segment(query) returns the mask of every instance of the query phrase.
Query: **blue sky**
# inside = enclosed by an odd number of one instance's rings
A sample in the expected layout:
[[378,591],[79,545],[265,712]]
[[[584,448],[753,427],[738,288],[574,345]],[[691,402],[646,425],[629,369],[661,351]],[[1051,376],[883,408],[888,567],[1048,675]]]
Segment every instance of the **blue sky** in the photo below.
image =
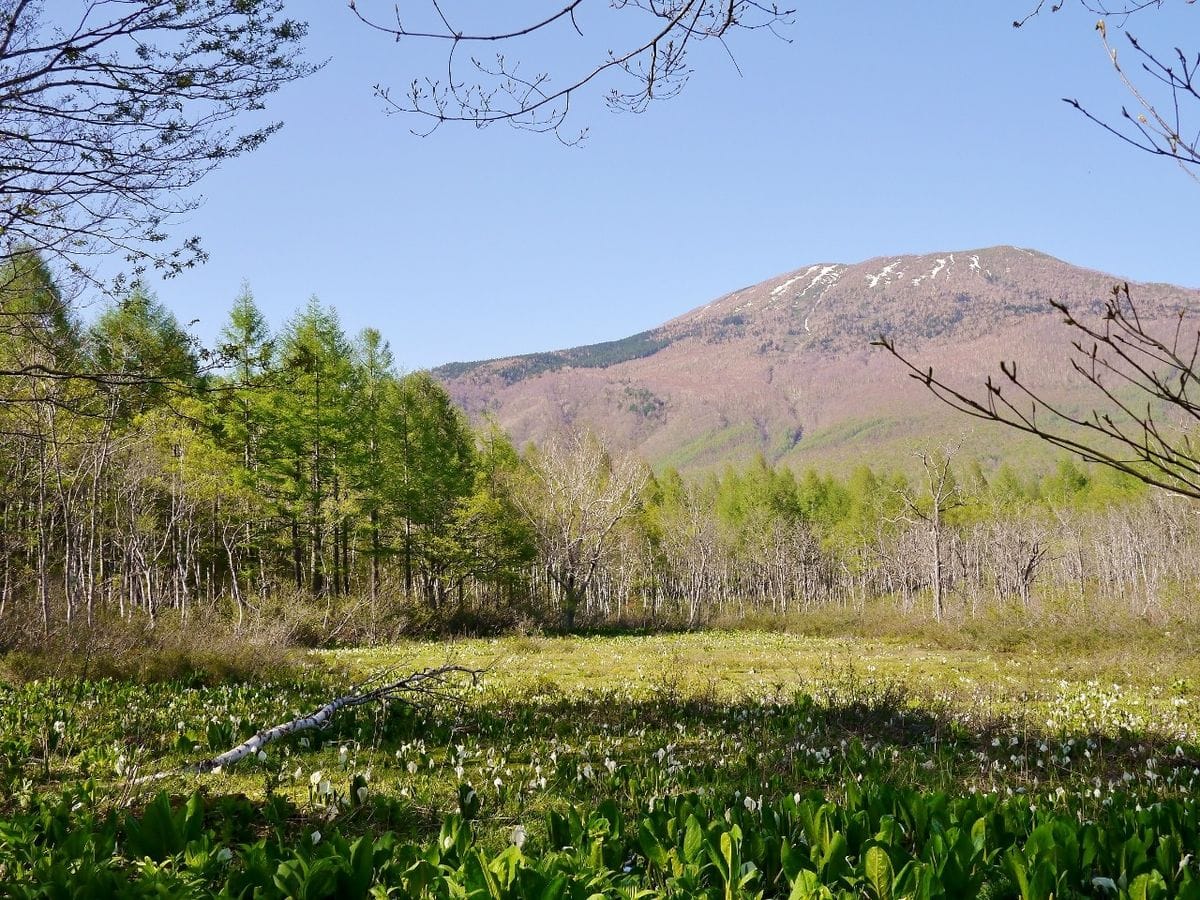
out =
[[[731,45],[742,75],[715,46],[694,55],[695,76],[682,94],[639,115],[608,114],[593,98],[578,104],[576,122],[591,129],[582,149],[507,128],[443,128],[427,139],[410,135],[411,120],[384,114],[371,86],[380,81],[401,87],[430,59],[362,28],[341,4],[313,4],[311,57],[330,59],[324,70],[276,95],[270,110],[286,127],[261,149],[216,171],[203,183],[204,205],[178,231],[202,234],[212,261],[154,289],[206,341],[215,335],[244,279],[273,325],[279,326],[313,294],[338,309],[349,334],[369,324],[381,329],[405,369],[611,340],[653,326],[730,290],[809,263],[1012,243],[1131,278],[1200,286],[1193,212],[1200,188],[1171,165],[1122,146],[1060,101],[1069,95],[1114,118],[1127,102],[1085,9],[1070,6],[1015,30],[1010,26],[1035,0],[880,2],[803,3],[786,43],[763,34],[743,35]],[[1200,36],[1200,9],[1171,0],[1127,24],[1146,44],[1167,48]]]

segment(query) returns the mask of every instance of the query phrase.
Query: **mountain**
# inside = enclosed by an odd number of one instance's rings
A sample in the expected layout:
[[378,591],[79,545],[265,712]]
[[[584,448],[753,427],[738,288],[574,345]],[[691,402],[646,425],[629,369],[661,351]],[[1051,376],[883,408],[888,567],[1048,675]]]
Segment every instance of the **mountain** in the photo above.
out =
[[[965,440],[966,450],[985,459],[1018,454],[1045,455],[1039,442],[953,413],[906,375],[898,362],[869,342],[883,333],[908,355],[959,384],[979,384],[1003,360],[1015,360],[1033,383],[1067,405],[1088,409],[1096,401],[1069,369],[1070,333],[1049,302],[1060,299],[1082,314],[1099,316],[1119,277],[1075,266],[1034,250],[1002,246],[976,250],[875,258],[858,264],[816,263],[733,292],[645,332],[600,344],[493,360],[445,365],[433,371],[472,418],[492,415],[520,445],[567,423],[591,426],[613,443],[635,450],[655,465],[699,469],[745,460],[760,452],[774,462],[839,468],[862,461],[895,465],[898,455],[949,440]],[[1129,283],[1140,310],[1165,321],[1178,310],[1200,310],[1200,292],[1169,285]]]

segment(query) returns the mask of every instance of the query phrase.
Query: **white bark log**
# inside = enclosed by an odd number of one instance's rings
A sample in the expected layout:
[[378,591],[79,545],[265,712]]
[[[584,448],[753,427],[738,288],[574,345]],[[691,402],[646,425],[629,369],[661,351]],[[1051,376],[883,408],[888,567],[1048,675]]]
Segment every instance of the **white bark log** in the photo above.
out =
[[472,684],[478,680],[482,671],[452,664],[414,673],[398,680],[385,681],[390,672],[374,676],[352,692],[329,702],[305,716],[262,730],[230,750],[195,764],[179,769],[133,779],[133,785],[160,780],[175,774],[189,773],[202,774],[220,770],[258,752],[267,745],[297,732],[327,727],[337,712],[343,709],[399,697],[410,703],[412,695],[455,700],[462,699],[451,692],[452,681],[460,676],[469,676]]

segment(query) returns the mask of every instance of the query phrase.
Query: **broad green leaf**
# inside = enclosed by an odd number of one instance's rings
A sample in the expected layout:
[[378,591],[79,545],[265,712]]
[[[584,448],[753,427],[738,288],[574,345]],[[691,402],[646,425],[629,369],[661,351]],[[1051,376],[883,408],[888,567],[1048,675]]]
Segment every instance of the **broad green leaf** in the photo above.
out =
[[886,850],[878,846],[872,846],[867,849],[864,858],[864,872],[875,891],[878,900],[891,900],[894,874],[891,860]]

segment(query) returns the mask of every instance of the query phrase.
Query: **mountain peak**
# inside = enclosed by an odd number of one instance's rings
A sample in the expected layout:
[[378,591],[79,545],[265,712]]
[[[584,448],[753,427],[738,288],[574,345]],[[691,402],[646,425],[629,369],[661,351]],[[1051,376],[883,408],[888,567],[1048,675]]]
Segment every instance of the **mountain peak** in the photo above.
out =
[[[1039,251],[1007,245],[976,249],[876,257],[859,263],[814,262],[717,298],[649,330],[616,341],[483,362],[449,364],[434,371],[470,414],[493,414],[518,442],[537,438],[565,423],[589,425],[615,443],[635,449],[654,462],[688,467],[711,465],[763,453],[773,460],[802,463],[848,459],[859,448],[914,441],[966,423],[953,419],[890,360],[870,350],[870,341],[885,334],[942,371],[979,381],[1003,359],[1019,358],[1035,366],[1047,388],[1069,392],[1068,339],[1050,300],[1098,315],[1119,278],[1069,264]],[[1200,304],[1200,293],[1169,285],[1130,285],[1148,315],[1163,316]]]

